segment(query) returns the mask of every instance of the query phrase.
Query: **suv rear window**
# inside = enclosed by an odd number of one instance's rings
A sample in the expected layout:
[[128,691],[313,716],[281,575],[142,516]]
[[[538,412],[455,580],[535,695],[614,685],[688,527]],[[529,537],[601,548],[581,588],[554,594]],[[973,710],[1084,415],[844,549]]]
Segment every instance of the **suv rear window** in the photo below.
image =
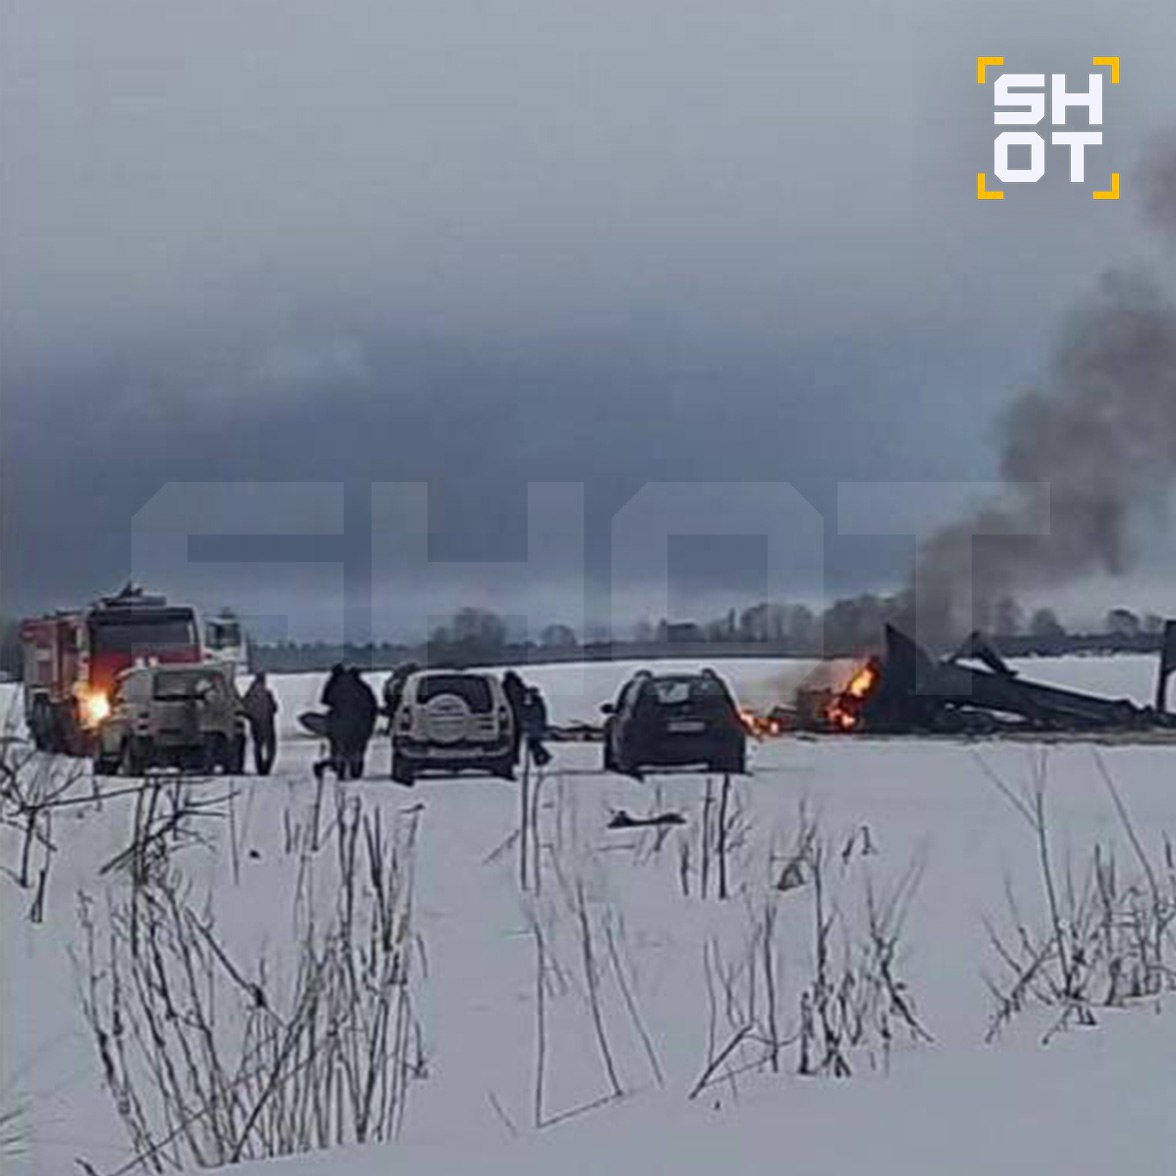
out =
[[658,706],[678,706],[690,704],[712,704],[726,701],[726,692],[722,683],[718,678],[706,676],[696,677],[654,678],[649,682]]
[[462,699],[473,713],[487,713],[493,709],[493,700],[489,684],[485,678],[479,675],[461,674],[430,674],[423,678],[417,688],[417,698],[420,703],[425,703],[437,696],[444,694],[456,695]]

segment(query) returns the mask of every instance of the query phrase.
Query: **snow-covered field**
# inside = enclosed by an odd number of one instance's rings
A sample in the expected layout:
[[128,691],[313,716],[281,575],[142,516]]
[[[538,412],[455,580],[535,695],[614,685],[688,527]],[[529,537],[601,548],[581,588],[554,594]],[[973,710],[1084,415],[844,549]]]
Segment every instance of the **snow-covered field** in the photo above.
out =
[[[539,795],[540,895],[520,893],[518,870],[519,786],[480,778],[425,781],[410,793],[387,782],[387,742],[376,742],[368,779],[345,789],[387,816],[421,803],[413,921],[423,947],[412,983],[428,1065],[411,1087],[401,1136],[395,1142],[313,1154],[254,1169],[311,1176],[440,1173],[758,1172],[847,1173],[1173,1173],[1176,1163],[1176,994],[1097,1014],[1097,1027],[1072,1027],[1041,1044],[1058,1012],[1030,1009],[985,1043],[993,1002],[982,976],[1000,971],[984,922],[1008,926],[1007,885],[1029,927],[1045,926],[1036,841],[1027,823],[989,777],[1019,789],[1047,755],[1050,844],[1059,878],[1072,862],[1077,885],[1094,842],[1117,847],[1124,879],[1140,873],[1091,747],[916,740],[784,739],[755,746],[750,777],[735,784],[729,901],[718,901],[714,860],[702,898],[700,840],[707,782],[703,775],[654,776],[643,785],[599,772],[599,747],[559,745]],[[70,947],[80,947],[76,896],[125,895],[125,873],[98,871],[129,840],[132,802],[115,798],[58,812],[43,924],[27,921],[31,894],[3,878],[3,1109],[18,1108],[19,1154],[2,1159],[7,1172],[68,1173],[81,1156],[100,1173],[118,1172],[131,1154],[80,1011]],[[296,713],[315,706],[320,676],[277,678],[285,737],[273,778],[233,780],[236,872],[227,820],[205,819],[206,843],[177,848],[172,857],[200,908],[209,899],[223,943],[237,967],[252,977],[263,949],[273,963],[290,955],[291,906],[303,855],[288,834],[314,804],[314,739],[293,737]],[[884,895],[917,864],[922,872],[905,920],[896,967],[933,1042],[915,1044],[899,1025],[887,1059],[880,1043],[851,1052],[851,1077],[798,1077],[800,996],[815,967],[811,880],[785,891],[776,886],[795,840],[802,801],[829,843],[826,901],[839,904],[833,956],[863,928],[866,880]],[[1164,873],[1163,831],[1176,836],[1176,748],[1138,745],[1100,749],[1147,852]],[[600,664],[526,669],[548,694],[553,720],[592,719],[633,667]],[[1035,660],[1024,667],[1035,678],[1148,700],[1155,680],[1152,658]],[[688,1097],[705,1068],[750,1017],[747,983],[757,973],[755,1024],[766,1024],[768,999],[762,976],[764,912],[771,912],[780,1065],[773,1073],[756,1032],[745,1035],[697,1098]],[[716,663],[745,702],[763,706],[782,697],[805,669],[752,660]],[[537,1020],[535,920],[546,933],[544,1127],[534,1126]],[[579,893],[592,938],[600,1015],[621,1097],[596,1104],[612,1087],[594,1024],[580,936]],[[605,828],[613,809],[639,814],[673,809],[688,821],[664,835]],[[3,865],[16,869],[21,838],[3,829]],[[225,794],[227,780],[194,785],[207,797]],[[322,919],[331,917],[333,898],[320,893]],[[729,964],[730,997],[715,975]],[[325,861],[336,851],[328,834],[319,850]]]

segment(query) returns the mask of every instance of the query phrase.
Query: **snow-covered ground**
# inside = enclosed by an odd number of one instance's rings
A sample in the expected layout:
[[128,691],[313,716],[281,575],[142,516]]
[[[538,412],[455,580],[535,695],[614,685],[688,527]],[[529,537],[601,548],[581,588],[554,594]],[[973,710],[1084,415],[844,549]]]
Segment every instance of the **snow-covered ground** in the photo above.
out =
[[[1129,848],[1091,747],[844,738],[771,741],[754,746],[750,777],[735,785],[745,833],[730,859],[731,900],[700,897],[698,838],[707,783],[704,775],[657,776],[642,784],[600,773],[596,746],[558,745],[540,797],[541,894],[520,894],[517,856],[518,786],[480,778],[425,781],[410,793],[387,782],[387,742],[375,745],[370,779],[345,788],[388,816],[421,802],[414,922],[426,950],[415,988],[428,1060],[427,1077],[412,1084],[402,1136],[394,1143],[312,1154],[254,1170],[303,1176],[444,1173],[744,1172],[791,1169],[807,1173],[1168,1173],[1176,1170],[1176,997],[1099,1015],[1097,1027],[1070,1029],[1040,1044],[1055,1015],[1029,1011],[985,1045],[992,1003],[981,974],[997,970],[984,919],[1007,920],[1006,882],[1033,926],[1044,919],[1034,836],[987,773],[1020,787],[1046,753],[1053,853],[1079,869],[1095,839],[1118,846],[1123,873],[1134,872]],[[797,829],[803,800],[836,851],[830,882],[847,930],[859,926],[866,878],[883,892],[919,861],[923,873],[906,919],[898,968],[934,1041],[915,1046],[899,1033],[887,1066],[861,1053],[848,1079],[798,1077],[796,1043],[783,1048],[779,1073],[748,1071],[687,1098],[707,1063],[709,1036],[721,1045],[731,1034],[722,999],[712,1021],[703,953],[739,960],[768,908],[774,910],[780,1037],[794,1033],[813,954],[811,884],[782,892],[774,886]],[[57,814],[44,924],[28,923],[29,893],[3,878],[3,1107],[18,1106],[22,1154],[4,1162],[11,1172],[66,1173],[81,1155],[100,1173],[117,1172],[130,1153],[79,1009],[70,947],[79,945],[76,896],[125,890],[123,875],[98,870],[129,838],[130,802],[116,798]],[[180,848],[173,863],[213,905],[226,948],[247,973],[263,945],[273,959],[285,952],[298,860],[285,831],[313,802],[314,739],[293,737],[296,714],[315,705],[321,676],[279,677],[284,735],[275,777],[233,780],[239,871],[234,877],[226,821],[207,821],[208,845]],[[610,1089],[593,1026],[569,898],[582,885],[597,941],[601,1011],[623,1097],[537,1129],[534,1125],[536,972],[532,913],[550,930],[551,970],[563,980],[548,993],[545,1118],[591,1105]],[[1138,745],[1100,749],[1148,852],[1163,863],[1163,830],[1176,836],[1176,748]],[[622,664],[528,668],[524,675],[547,691],[554,720],[591,719],[633,668]],[[1148,700],[1155,684],[1152,658],[1034,660],[1024,669],[1035,678]],[[716,663],[746,703],[765,706],[787,694],[806,668],[748,660]],[[605,828],[613,809],[679,811],[689,822],[664,837]],[[599,937],[606,926],[616,930],[623,976],[649,1043],[645,1044]],[[20,838],[5,829],[2,864],[14,867]],[[874,853],[864,856],[859,836],[843,861],[841,851],[865,824]],[[211,796],[226,792],[222,779],[197,786]],[[682,893],[683,852],[690,895]]]

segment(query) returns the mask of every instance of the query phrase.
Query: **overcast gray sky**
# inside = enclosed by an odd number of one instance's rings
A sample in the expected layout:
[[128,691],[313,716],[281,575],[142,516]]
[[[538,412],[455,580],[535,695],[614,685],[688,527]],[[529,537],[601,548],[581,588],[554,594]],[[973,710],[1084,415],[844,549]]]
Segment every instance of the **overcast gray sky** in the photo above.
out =
[[[355,588],[371,570],[377,636],[465,600],[544,620],[584,612],[580,578],[616,585],[618,612],[657,611],[658,597],[614,536],[616,514],[646,481],[791,482],[815,509],[816,555],[807,522],[779,566],[753,540],[683,540],[670,551],[680,611],[762,594],[816,596],[900,582],[909,542],[835,535],[838,482],[980,482],[993,476],[992,426],[1002,404],[1044,365],[1059,315],[1111,265],[1173,266],[1142,228],[1128,175],[1147,138],[1176,123],[1176,4],[1147,2],[815,4],[673,0],[200,0],[2,0],[0,39],[0,352],[4,610],[72,604],[147,566],[169,591],[288,620],[290,633],[336,635],[343,623],[341,560]],[[1054,170],[997,204],[974,200],[975,173],[991,160],[991,94],[974,83],[978,53],[1004,54],[1008,69],[1085,73],[1091,54],[1120,55],[1124,81],[1106,92],[1106,144],[1087,165],[1124,173],[1123,199],[1099,204]],[[345,532],[343,538],[186,545],[169,568],[131,535],[134,515],[170,482],[324,482],[311,494],[281,491],[214,508],[224,531]],[[370,551],[371,483],[429,482],[428,576]],[[478,566],[526,556],[528,482],[584,483],[584,560],[558,542],[514,577]],[[1160,608],[1174,563],[1154,549],[1120,595]],[[700,500],[694,530],[721,532],[746,503],[718,486]],[[926,492],[927,518],[943,508],[942,492]],[[361,636],[366,614],[353,606],[348,624]]]

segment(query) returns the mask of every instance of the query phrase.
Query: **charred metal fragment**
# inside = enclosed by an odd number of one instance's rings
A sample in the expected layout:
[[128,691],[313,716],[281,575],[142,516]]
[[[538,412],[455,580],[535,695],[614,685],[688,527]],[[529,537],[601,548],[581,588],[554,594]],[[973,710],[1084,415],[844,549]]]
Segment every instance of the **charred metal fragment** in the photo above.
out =
[[1168,622],[1163,650],[1156,707],[1143,707],[1126,698],[1109,698],[1027,680],[1006,664],[992,645],[979,634],[973,634],[960,650],[945,660],[935,660],[914,640],[894,627],[887,626],[885,656],[872,660],[879,670],[871,692],[855,701],[855,730],[882,733],[922,731],[981,732],[1013,728],[1060,731],[1105,731],[1176,727],[1176,721],[1164,712],[1167,679],[1176,671],[1176,623]]

